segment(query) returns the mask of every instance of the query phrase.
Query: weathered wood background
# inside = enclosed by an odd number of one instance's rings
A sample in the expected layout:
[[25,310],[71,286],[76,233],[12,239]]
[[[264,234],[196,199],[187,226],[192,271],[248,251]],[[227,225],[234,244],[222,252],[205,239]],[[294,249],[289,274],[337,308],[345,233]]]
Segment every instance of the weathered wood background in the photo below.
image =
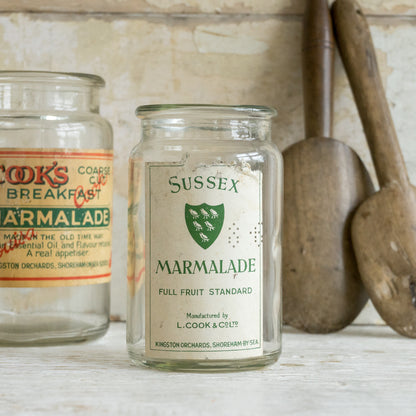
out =
[[[129,152],[138,139],[138,123],[133,115],[136,105],[155,103],[174,103],[260,104],[275,106],[279,112],[274,124],[274,139],[281,150],[303,137],[303,122],[300,52],[301,21],[304,0],[66,0],[0,0],[0,69],[71,71],[97,73],[107,81],[107,88],[103,91],[101,113],[113,124],[115,144],[115,196],[112,315],[116,318],[125,318],[127,182],[127,160]],[[384,82],[401,144],[412,181],[416,183],[416,5],[415,0],[362,0],[361,4],[370,21]],[[356,150],[374,176],[374,170],[347,80],[338,56],[336,61],[335,120],[334,137],[344,141]],[[380,323],[380,318],[370,306],[358,319],[358,323]]]

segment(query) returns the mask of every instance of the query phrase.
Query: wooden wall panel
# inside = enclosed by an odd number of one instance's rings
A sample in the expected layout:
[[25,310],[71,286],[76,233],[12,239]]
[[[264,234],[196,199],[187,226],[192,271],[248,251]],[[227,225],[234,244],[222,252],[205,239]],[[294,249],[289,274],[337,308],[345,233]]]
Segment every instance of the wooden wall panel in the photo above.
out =
[[[297,16],[291,18],[275,15],[204,16],[136,15],[101,15],[38,13],[2,13],[0,17],[0,60],[2,69],[17,69],[90,72],[103,76],[108,84],[102,93],[102,114],[113,124],[115,143],[115,183],[113,315],[125,318],[125,307],[127,183],[127,160],[129,152],[138,140],[138,123],[134,116],[135,107],[140,104],[161,103],[173,103],[262,104],[277,107],[279,114],[274,123],[274,140],[282,150],[303,137],[303,124],[300,47],[301,19]],[[416,142],[413,135],[416,130],[416,19],[389,17],[371,19],[373,33],[384,81],[411,178],[416,184]],[[356,150],[374,175],[374,171],[361,125],[342,65],[338,57],[336,61],[335,122],[334,137],[344,141]],[[0,9],[4,10],[7,4],[16,8],[30,5],[44,8],[49,4],[65,7],[96,5],[143,6],[153,8],[163,0],[103,2],[89,0],[82,2],[64,2],[38,1],[24,2],[0,1]],[[247,0],[242,2],[224,1],[230,11],[233,6],[240,13],[250,4],[259,8],[262,2]],[[385,13],[393,2],[385,1],[367,0],[367,6],[371,5],[380,14]],[[300,12],[300,2],[271,1],[268,7],[285,4],[295,13]],[[374,310],[369,309],[358,322],[381,322]],[[413,0],[403,0],[403,13],[411,12]],[[220,2],[204,2],[204,13],[210,13],[209,7]]]
[[[164,13],[197,14],[202,13],[217,14],[301,14],[304,6],[304,0],[171,0],[70,0],[66,1],[60,0],[0,0],[0,11],[7,12],[48,12],[71,13]],[[416,16],[416,5],[414,0],[361,0],[360,2],[365,12],[370,15],[405,16]]]

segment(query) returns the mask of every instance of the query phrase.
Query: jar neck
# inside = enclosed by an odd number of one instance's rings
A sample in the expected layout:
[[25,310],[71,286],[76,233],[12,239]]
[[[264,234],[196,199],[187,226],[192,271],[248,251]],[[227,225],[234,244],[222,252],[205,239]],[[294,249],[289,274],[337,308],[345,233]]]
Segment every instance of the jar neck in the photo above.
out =
[[249,141],[258,140],[271,140],[271,123],[269,119],[210,119],[206,120],[202,119],[184,119],[180,118],[174,119],[145,119],[141,119],[142,140],[187,140],[191,141],[200,140],[224,141],[231,140]]
[[86,112],[99,113],[99,91],[97,87],[93,85],[82,85],[36,82],[5,82],[0,84],[0,113],[29,113],[27,114],[62,112]]

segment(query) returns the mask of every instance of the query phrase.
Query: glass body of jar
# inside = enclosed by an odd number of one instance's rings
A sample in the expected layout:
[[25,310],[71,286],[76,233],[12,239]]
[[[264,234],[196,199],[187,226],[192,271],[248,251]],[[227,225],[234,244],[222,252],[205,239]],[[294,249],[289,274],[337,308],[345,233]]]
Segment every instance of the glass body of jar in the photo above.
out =
[[142,139],[131,153],[129,187],[129,237],[127,341],[130,358],[134,363],[166,370],[187,371],[232,371],[256,368],[271,364],[277,360],[281,350],[281,276],[282,157],[271,140],[271,118],[277,113],[269,107],[189,105],[140,106],[135,113],[141,120]]
[[90,339],[103,335],[108,329],[111,268],[112,154],[113,142],[111,125],[99,115],[99,89],[104,86],[104,81],[95,75],[22,71],[10,72],[2,71],[0,78],[0,345],[27,345],[52,344]]

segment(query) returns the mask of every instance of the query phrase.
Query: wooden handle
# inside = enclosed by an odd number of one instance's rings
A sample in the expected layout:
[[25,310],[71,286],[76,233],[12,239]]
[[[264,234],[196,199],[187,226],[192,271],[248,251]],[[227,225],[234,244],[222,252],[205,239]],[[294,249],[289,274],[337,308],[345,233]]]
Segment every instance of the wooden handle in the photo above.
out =
[[378,68],[376,56],[369,28],[362,11],[354,0],[335,0],[332,10],[336,36],[342,59],[348,75],[372,155],[380,186],[382,187],[392,182],[397,182],[406,186],[409,182],[407,172],[386,98]]
[[333,72],[334,50],[334,40],[332,24],[328,6],[327,0],[306,0],[306,5],[304,14],[303,35],[303,82],[304,98],[305,132],[306,137],[332,137],[333,92]]

